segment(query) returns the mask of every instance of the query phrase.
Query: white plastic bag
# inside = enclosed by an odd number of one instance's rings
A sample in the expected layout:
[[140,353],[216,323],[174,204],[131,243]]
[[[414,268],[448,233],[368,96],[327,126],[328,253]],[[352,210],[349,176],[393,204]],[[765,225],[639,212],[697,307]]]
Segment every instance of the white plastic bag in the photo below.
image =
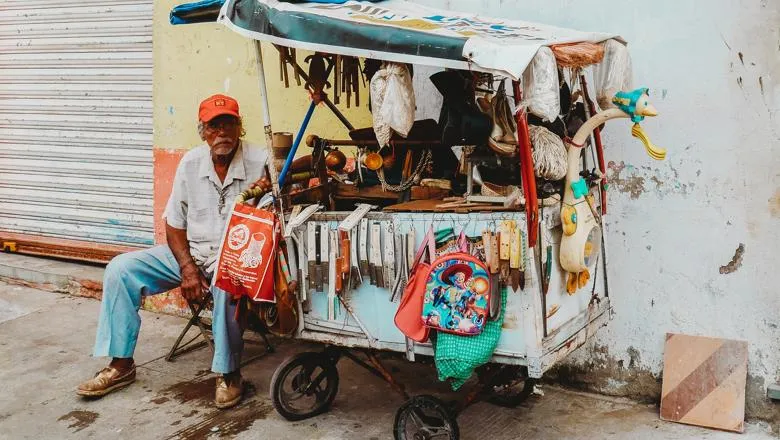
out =
[[560,112],[560,99],[558,71],[555,58],[552,51],[549,47],[541,47],[536,54],[522,76],[523,96],[521,107],[546,121],[554,121]]
[[604,42],[604,58],[601,63],[594,66],[593,70],[593,74],[597,103],[602,110],[615,107],[611,101],[614,95],[619,91],[628,91],[632,90],[632,63],[627,47],[622,43],[613,39]]
[[415,99],[410,72],[404,64],[385,62],[382,67],[373,77],[370,83],[371,105],[373,116],[373,127],[380,147],[388,145],[393,131],[405,138],[414,123],[415,111]]

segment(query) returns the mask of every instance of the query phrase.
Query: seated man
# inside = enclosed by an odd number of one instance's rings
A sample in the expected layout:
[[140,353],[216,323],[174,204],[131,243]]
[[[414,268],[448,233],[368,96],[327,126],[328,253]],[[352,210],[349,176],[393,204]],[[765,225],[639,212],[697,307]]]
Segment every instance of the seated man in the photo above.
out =
[[179,164],[174,180],[172,192],[165,211],[167,244],[117,256],[107,266],[104,277],[102,305],[93,356],[112,356],[111,363],[92,379],[78,386],[77,394],[84,396],[102,396],[134,382],[136,373],[133,355],[140,326],[139,308],[142,296],[158,294],[180,286],[182,295],[189,300],[199,299],[210,289],[213,296],[213,332],[215,351],[211,370],[222,375],[217,380],[215,403],[218,408],[228,408],[239,403],[243,391],[239,367],[243,345],[242,331],[234,317],[236,305],[225,292],[211,285],[210,280],[214,273],[222,232],[234,200],[245,189],[257,186],[269,191],[271,185],[266,175],[267,153],[263,150],[240,139],[244,132],[237,102],[228,96],[214,95],[200,103],[198,133],[206,143],[186,153]]

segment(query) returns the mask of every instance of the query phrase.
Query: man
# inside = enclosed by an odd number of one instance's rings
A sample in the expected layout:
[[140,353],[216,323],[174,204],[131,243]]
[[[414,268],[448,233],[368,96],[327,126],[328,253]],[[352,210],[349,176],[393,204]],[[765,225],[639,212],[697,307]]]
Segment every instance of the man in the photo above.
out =
[[243,391],[239,365],[243,346],[242,331],[234,317],[236,305],[225,292],[212,285],[210,280],[214,273],[221,236],[234,199],[247,188],[258,186],[269,191],[271,186],[266,174],[267,155],[265,151],[242,140],[244,133],[238,103],[233,98],[223,95],[214,95],[200,103],[198,131],[205,144],[186,152],[179,165],[165,212],[167,244],[149,249],[119,255],[110,262],[105,271],[103,299],[93,356],[112,356],[111,362],[92,379],[78,386],[77,395],[93,397],[101,396],[134,383],[136,372],[133,356],[140,326],[139,308],[143,296],[158,294],[180,286],[182,294],[187,300],[198,300],[209,290],[213,296],[213,331],[215,351],[211,370],[221,375],[217,380],[215,403],[218,408],[228,408],[239,403]]

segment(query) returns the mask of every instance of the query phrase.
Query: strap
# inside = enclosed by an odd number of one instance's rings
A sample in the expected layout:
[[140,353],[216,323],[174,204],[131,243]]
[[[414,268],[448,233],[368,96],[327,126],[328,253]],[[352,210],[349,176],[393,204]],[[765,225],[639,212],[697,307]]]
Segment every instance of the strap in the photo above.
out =
[[469,243],[465,233],[465,230],[461,230],[461,231],[457,239],[457,243],[460,252],[468,253],[469,251]]
[[424,255],[426,250],[428,251],[428,259],[432,258],[435,254],[435,240],[434,235],[433,226],[431,225],[426,233],[420,246],[417,251],[412,267],[409,269],[411,270],[418,265],[421,261]]

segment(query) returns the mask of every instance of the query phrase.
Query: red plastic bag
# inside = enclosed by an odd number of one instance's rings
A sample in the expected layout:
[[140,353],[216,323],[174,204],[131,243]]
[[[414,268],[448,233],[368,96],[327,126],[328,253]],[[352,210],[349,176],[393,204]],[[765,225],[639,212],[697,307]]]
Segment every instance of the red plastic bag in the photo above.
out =
[[228,222],[220,247],[220,253],[215,276],[215,286],[223,290],[235,298],[245,296],[254,301],[276,302],[274,291],[274,273],[280,229],[276,215],[272,212],[238,202],[234,207]]

